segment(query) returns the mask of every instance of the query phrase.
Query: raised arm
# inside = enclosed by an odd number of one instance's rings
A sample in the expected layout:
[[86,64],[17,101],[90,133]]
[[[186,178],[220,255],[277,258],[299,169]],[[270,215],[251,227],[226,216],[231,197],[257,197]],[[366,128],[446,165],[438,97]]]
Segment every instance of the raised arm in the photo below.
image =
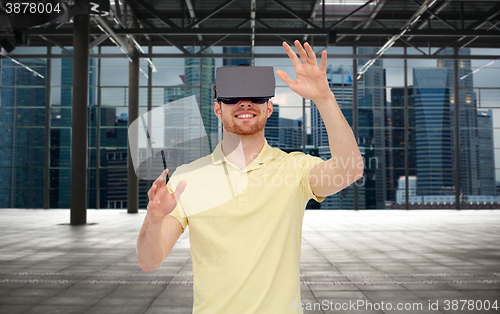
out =
[[296,75],[296,81],[292,80],[285,72],[278,70],[277,75],[296,93],[304,98],[310,99],[314,102],[320,113],[327,131],[331,155],[330,159],[314,166],[310,172],[309,180],[313,193],[317,196],[326,196],[334,194],[343,189],[362,177],[364,164],[356,139],[337,102],[334,95],[330,89],[326,74],[327,58],[326,50],[322,52],[320,67],[310,45],[306,43],[302,46],[299,41],[295,41],[295,46],[300,56],[300,60],[290,46],[284,42],[283,46],[293,64]]

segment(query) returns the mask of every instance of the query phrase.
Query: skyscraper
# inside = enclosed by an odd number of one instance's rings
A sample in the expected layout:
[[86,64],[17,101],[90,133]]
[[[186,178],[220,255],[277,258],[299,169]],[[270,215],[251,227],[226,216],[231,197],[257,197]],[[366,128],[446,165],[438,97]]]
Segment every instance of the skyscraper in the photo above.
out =
[[[339,68],[328,66],[326,72],[330,88],[334,94],[338,104],[348,123],[352,126],[353,118],[352,108],[353,98],[353,73],[352,68],[346,67],[339,67]],[[318,156],[325,160],[331,159],[331,153],[329,145],[328,135],[319,111],[314,102],[311,102],[311,121],[313,146],[318,148]],[[351,185],[338,193],[327,197],[320,205],[322,209],[346,209],[353,208],[353,186]],[[360,185],[358,191],[359,200],[358,205],[360,209],[365,209],[365,185]],[[361,95],[364,95],[362,88],[363,84],[360,85],[362,91]],[[340,164],[347,161],[339,161]],[[358,100],[360,96],[358,93]]]
[[[238,66],[244,64],[250,65],[251,63],[251,59],[247,58],[224,58],[223,61],[223,66]],[[250,54],[251,52],[251,47],[247,46],[243,46],[245,47],[223,47],[223,54]]]
[[[0,208],[12,207],[17,208],[38,208],[43,207],[44,152],[45,138],[45,79],[39,77],[10,60],[2,59],[1,78],[0,135]],[[44,77],[46,72],[46,60],[24,59],[23,64],[34,69]]]
[[[72,110],[73,62],[73,58],[62,58],[61,63],[61,101],[60,105],[51,107],[51,177],[58,178],[52,182],[50,191],[51,207],[58,208],[69,208],[71,196],[70,194],[71,178],[71,136]],[[97,101],[97,91],[96,87],[97,77],[97,72],[95,69],[95,60],[91,58],[89,61],[89,105],[96,105]],[[95,178],[87,178],[89,191],[87,202],[89,208],[95,207]],[[91,164],[95,165],[95,158],[96,154],[95,149],[90,149],[88,157]],[[88,147],[95,147],[95,136],[91,136],[88,140]],[[88,176],[96,172],[89,169]],[[88,122],[91,127],[91,120],[89,114]]]
[[[185,84],[189,86],[200,86],[200,88],[192,88],[190,95],[195,95],[199,105],[200,105],[202,118],[207,134],[217,133],[218,120],[213,111],[213,104],[214,100],[213,91],[213,85],[215,81],[215,58],[185,58]],[[210,149],[214,149],[216,143],[211,143],[211,140],[209,136]],[[209,48],[202,53],[207,53],[209,54],[214,52]],[[185,48],[191,52],[193,52],[191,47]]]
[[[365,108],[371,107],[372,113],[371,128],[373,132],[372,142],[370,146],[365,146],[365,153],[369,156],[373,154],[376,161],[375,169],[367,169],[366,188],[366,209],[380,209],[385,207],[385,200],[387,200],[387,184],[386,180],[387,174],[386,165],[387,165],[385,152],[386,148],[385,125],[386,104],[387,104],[385,87],[386,85],[386,78],[382,59],[377,59],[374,63],[363,75],[362,82],[358,82],[358,95],[359,99],[366,98],[362,102]],[[359,47],[357,52],[360,54],[376,54],[379,49],[375,48]],[[358,69],[364,66],[370,60],[364,59],[358,59]]]
[[[479,195],[479,176],[480,175],[477,142],[477,109],[475,97],[473,90],[473,75],[467,75],[471,73],[471,61],[466,59],[461,59],[459,62],[459,71],[458,75],[459,79],[459,106],[460,110],[459,119],[460,136],[459,134],[460,148],[460,185],[461,193],[469,195]],[[454,97],[453,88],[454,84],[453,63],[454,61],[450,59],[440,59],[436,62],[438,67],[448,69],[448,75],[447,86],[450,90],[451,129],[454,129]],[[441,55],[453,55],[453,48],[447,48],[440,52]],[[468,56],[472,51],[468,48],[464,48],[459,51],[460,55]],[[454,143],[454,132],[452,132],[452,140]],[[453,158],[452,164],[454,167],[455,158]],[[452,146],[453,152],[455,147]]]
[[265,128],[265,137],[267,140],[269,145],[273,147],[279,147],[280,143],[280,130],[281,124],[279,116],[279,104],[273,103],[273,112],[269,118],[267,120]]
[[450,94],[449,85],[449,76],[448,69],[440,68],[432,68],[428,69],[413,69],[413,76],[415,99],[415,118],[417,158],[417,194],[437,195],[449,193],[454,184],[453,175],[453,146],[451,122]]
[[296,151],[302,151],[302,117],[297,119],[279,118],[279,142],[278,147],[285,151],[289,152]]
[[[185,68],[184,83],[175,88],[164,88],[164,104],[194,95],[198,104],[201,115],[201,120],[205,129],[208,139],[209,147],[204,147],[193,142],[183,144],[184,149],[177,151],[177,157],[180,163],[188,163],[213,151],[217,143],[216,138],[212,135],[218,133],[218,120],[213,111],[213,104],[214,100],[213,91],[213,86],[215,79],[215,59],[211,58],[184,58]],[[201,123],[198,118],[200,115],[194,111],[186,109],[182,114],[182,110],[177,111],[175,110],[166,112],[164,125],[171,128],[165,130],[165,147],[172,147],[172,136],[176,137],[175,141],[184,141],[185,138],[193,138],[193,132],[198,132],[199,125],[192,125]],[[202,53],[212,53],[212,49],[207,49]],[[186,47],[191,53],[193,47]],[[172,134],[172,128],[179,129]]]
[[[352,125],[352,108],[353,90],[352,86],[353,82],[353,75],[352,68],[346,67],[339,67],[337,68],[329,66],[326,70],[328,82],[331,90],[334,94],[338,104],[350,125]],[[311,100],[311,120],[313,144],[316,147],[329,146],[328,135],[319,111],[315,104]]]
[[[397,185],[400,177],[405,175],[405,137],[404,130],[405,126],[404,111],[404,88],[391,88],[391,117],[392,129],[391,150],[392,158],[391,162],[393,171],[392,176],[392,181]],[[415,112],[414,89],[409,87],[407,91],[408,95],[408,160],[409,176],[416,176],[417,167],[416,158]],[[388,198],[389,200],[396,201],[396,196],[394,190]]]
[[493,121],[492,110],[487,110],[485,111],[477,111],[478,135],[478,161],[480,165],[479,170],[480,183],[479,188],[479,193],[482,195],[496,195],[495,186],[495,170],[494,156],[493,125]]

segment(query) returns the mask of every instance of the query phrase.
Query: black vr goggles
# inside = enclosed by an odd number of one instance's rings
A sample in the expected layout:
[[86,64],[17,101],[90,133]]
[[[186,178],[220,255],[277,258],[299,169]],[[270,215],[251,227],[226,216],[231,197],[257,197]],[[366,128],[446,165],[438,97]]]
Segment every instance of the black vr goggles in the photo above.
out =
[[214,89],[214,96],[216,100],[226,102],[231,99],[231,100],[254,98],[254,99],[261,98],[266,100],[275,96],[275,80],[273,67],[260,66],[256,67],[242,66],[232,66],[228,67],[219,67],[216,71],[216,77]]

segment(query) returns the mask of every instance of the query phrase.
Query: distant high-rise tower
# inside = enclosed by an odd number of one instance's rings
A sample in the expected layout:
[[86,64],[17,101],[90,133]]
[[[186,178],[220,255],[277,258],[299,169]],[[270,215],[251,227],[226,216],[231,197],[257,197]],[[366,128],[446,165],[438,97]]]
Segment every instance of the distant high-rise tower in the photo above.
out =
[[273,103],[273,112],[269,118],[267,120],[265,128],[265,137],[269,145],[273,147],[280,147],[280,130],[281,124],[280,126],[279,109],[279,104]]
[[[164,104],[194,95],[200,109],[201,117],[208,139],[209,147],[202,147],[192,142],[184,144],[190,146],[177,152],[177,160],[182,163],[188,163],[210,153],[214,149],[217,144],[216,136],[212,136],[218,133],[218,119],[215,114],[213,108],[214,99],[213,90],[213,86],[215,79],[215,60],[212,58],[185,58],[185,74],[183,78],[183,83],[174,88],[165,88],[164,93]],[[170,111],[166,113],[164,125],[179,128],[179,130],[172,133],[172,129],[169,130],[165,129],[165,147],[172,147],[172,136],[176,137],[177,141],[184,141],[185,138],[193,138],[193,133],[198,126],[192,123],[199,124],[199,116],[194,110],[186,110],[187,116],[182,116],[181,112]],[[207,49],[202,53],[212,53],[212,49]],[[192,53],[192,47],[185,48]]]
[[417,159],[417,194],[435,195],[447,194],[454,185],[453,174],[453,146],[450,109],[450,97],[448,69],[440,68],[431,68],[429,69],[413,69],[413,76],[415,99],[415,116]]
[[478,135],[478,158],[480,166],[479,168],[480,186],[480,195],[495,195],[495,174],[494,151],[492,112],[492,110],[477,111]]
[[[249,58],[223,58],[223,66],[236,66],[244,64],[250,65],[251,63],[251,59]],[[247,46],[243,46],[245,47],[223,47],[223,54],[250,54],[251,52],[251,47]]]
[[[353,82],[353,76],[352,69],[348,67],[342,67],[336,68],[328,66],[326,71],[329,84],[331,90],[334,94],[338,104],[349,123],[352,124],[352,108],[353,90],[352,86]],[[319,111],[314,102],[311,102],[311,122],[313,143],[314,147],[329,146],[328,135]]]
[[[188,86],[201,86],[192,88],[189,95],[185,96],[195,95],[198,103],[201,107],[201,114],[207,135],[213,133],[217,133],[218,119],[215,115],[213,109],[214,98],[213,91],[213,85],[215,81],[215,58],[185,58],[185,73],[184,84]],[[209,136],[210,147],[213,151],[217,143],[211,143],[211,140]],[[214,52],[209,48],[202,53],[207,53],[209,54]],[[192,47],[185,47],[188,51],[193,52]]]
[[[41,78],[10,60],[5,59],[1,60],[1,79],[0,134],[0,208],[43,208],[44,149],[45,141],[45,84],[45,79]],[[46,72],[46,60],[24,59],[23,64],[34,69],[44,77]]]
[[[51,169],[51,177],[58,178],[53,184],[50,193],[51,207],[56,208],[70,208],[71,168],[71,133],[70,129],[72,121],[72,117],[71,113],[72,103],[73,71],[73,58],[62,58],[61,63],[61,102],[59,106],[54,105],[51,109]],[[89,61],[89,106],[95,106],[97,102],[97,90],[96,86],[97,78],[97,72],[95,69],[95,61],[92,57]],[[95,193],[89,192],[87,202],[88,208],[94,208],[96,204]],[[89,149],[89,164],[95,165],[95,159],[96,153],[95,149]],[[95,191],[95,179],[88,178],[88,191]],[[91,136],[88,140],[88,147],[95,147],[95,136]],[[89,168],[87,176],[91,177],[91,172]],[[91,127],[91,120],[89,114],[88,122]],[[95,134],[92,130],[89,134]]]
[[[391,114],[390,114],[392,126],[391,152],[392,156],[392,167],[393,171],[392,176],[392,181],[396,186],[401,176],[405,176],[405,137],[404,130],[405,126],[404,111],[404,88],[392,88],[391,91]],[[408,153],[408,160],[409,176],[417,176],[416,151],[415,116],[415,107],[414,88],[408,88]],[[389,200],[396,201],[395,194],[391,192],[391,197],[388,198]]]
[[302,116],[298,119],[279,118],[279,148],[289,152],[296,151],[302,151]]
[[[351,67],[328,67],[326,71],[330,88],[334,94],[338,104],[348,123],[352,126],[353,118],[352,108],[353,98],[353,72]],[[327,160],[331,158],[328,136],[323,120],[319,111],[314,102],[311,102],[311,121],[313,146],[318,148],[318,154],[322,159]],[[353,187],[351,186],[335,194],[327,197],[320,205],[322,209],[346,209],[353,208]],[[365,186],[359,186],[358,192],[359,200],[358,205],[360,209],[365,209]],[[363,85],[360,84],[361,90]]]
[[[358,95],[359,99],[364,99],[362,103],[365,108],[371,107],[372,113],[371,127],[373,134],[371,146],[365,146],[365,154],[370,157],[373,155],[376,159],[376,168],[366,169],[366,194],[366,209],[380,209],[385,208],[385,200],[387,200],[387,182],[386,157],[385,150],[386,144],[385,129],[385,117],[387,101],[385,88],[386,84],[385,72],[382,59],[377,59],[374,63],[363,75],[362,82],[358,82]],[[361,47],[357,49],[357,54],[376,54],[379,48],[363,48]],[[370,60],[364,59],[358,59],[358,70]],[[358,122],[362,121],[359,115]]]
[[[461,59],[459,62],[459,71],[458,75],[459,79],[459,104],[460,112],[459,116],[460,140],[460,185],[461,193],[468,195],[479,195],[479,177],[480,171],[477,146],[478,145],[477,132],[477,115],[475,95],[473,91],[473,75],[469,75],[471,72],[471,60]],[[453,63],[454,61],[450,59],[440,59],[436,62],[438,67],[448,69],[448,75],[447,86],[450,90],[450,99],[451,128],[454,129],[454,98],[453,88],[454,84]],[[438,54],[445,55],[453,55],[453,48],[446,48]],[[464,48],[459,51],[460,55],[468,56],[472,51],[468,48]],[[452,142],[455,135],[452,131]],[[455,162],[455,157],[452,161],[453,167]],[[467,74],[468,76],[462,79]]]

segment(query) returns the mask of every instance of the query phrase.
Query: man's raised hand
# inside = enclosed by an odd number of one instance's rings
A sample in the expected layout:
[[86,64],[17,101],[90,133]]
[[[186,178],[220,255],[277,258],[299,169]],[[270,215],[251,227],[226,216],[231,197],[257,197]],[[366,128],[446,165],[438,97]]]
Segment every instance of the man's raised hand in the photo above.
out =
[[296,81],[293,81],[283,70],[278,70],[276,73],[290,88],[293,91],[303,98],[310,99],[316,103],[327,99],[333,95],[330,89],[326,75],[327,55],[326,51],[323,51],[321,59],[321,63],[319,67],[318,66],[316,57],[311,47],[307,42],[304,44],[305,50],[304,49],[298,40],[294,41],[296,49],[299,53],[302,64],[296,54],[286,42],[283,42],[283,46],[293,64],[296,75]]
[[166,185],[166,179],[168,172],[167,168],[155,181],[152,186],[148,192],[149,202],[147,208],[147,218],[153,221],[157,221],[161,220],[166,216],[172,212],[175,208],[186,186],[186,180],[181,180],[178,184],[174,193],[170,193]]

